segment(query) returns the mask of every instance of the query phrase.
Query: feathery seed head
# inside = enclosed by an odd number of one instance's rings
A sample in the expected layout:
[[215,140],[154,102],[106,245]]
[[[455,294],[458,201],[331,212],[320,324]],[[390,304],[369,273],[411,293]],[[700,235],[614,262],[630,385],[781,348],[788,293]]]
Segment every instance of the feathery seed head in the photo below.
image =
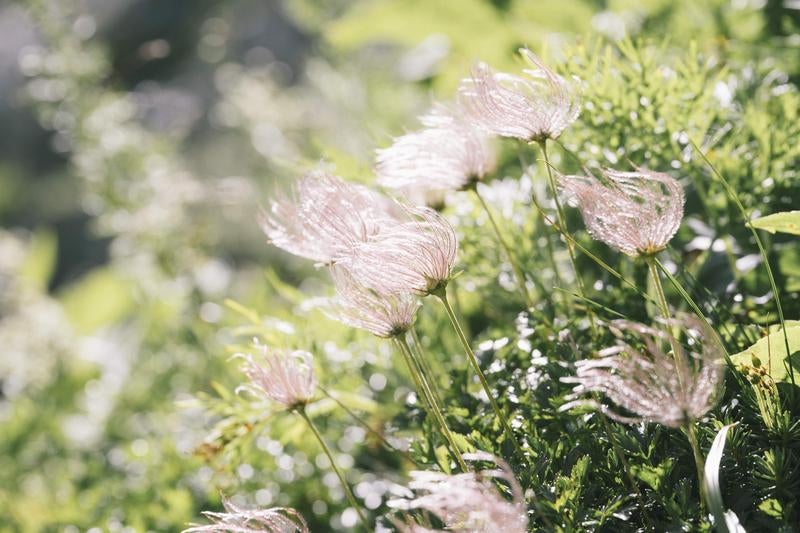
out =
[[275,508],[260,510],[252,510],[240,508],[227,499],[223,498],[224,512],[211,512],[207,511],[202,513],[213,523],[205,525],[194,525],[181,533],[222,533],[226,532],[241,533],[308,533],[309,529],[304,519],[294,508]]
[[459,97],[470,119],[480,127],[493,134],[506,137],[514,137],[529,142],[558,138],[569,125],[577,119],[580,111],[580,105],[575,87],[544,65],[538,57],[524,47],[519,52],[533,68],[524,70],[524,77],[494,72],[486,63],[479,63],[473,70],[472,76],[463,80],[459,88]]
[[363,186],[346,182],[334,175],[321,170],[315,170],[302,177],[294,187],[292,200],[285,197],[272,200],[269,211],[262,213],[259,222],[272,244],[292,254],[326,264],[334,263],[355,244],[365,240],[379,231],[382,221],[397,214],[397,209],[390,199]]
[[439,103],[426,115],[419,118],[426,128],[397,138],[392,146],[377,151],[377,166],[378,182],[383,186],[395,189],[410,187],[433,191],[442,190],[459,190],[469,187],[494,170],[496,164],[495,155],[486,134],[464,118],[464,111],[458,107],[449,107]]
[[333,266],[331,272],[337,292],[332,314],[334,318],[347,325],[368,331],[379,337],[390,338],[403,334],[411,328],[420,304],[418,298],[410,293],[380,294],[373,290],[358,283],[348,270],[340,266]]
[[380,233],[368,241],[357,245],[342,263],[359,283],[381,294],[394,294],[411,293],[427,295],[443,288],[451,278],[458,248],[458,241],[454,230],[445,218],[431,209],[422,207],[407,207],[408,221],[387,224]]
[[[596,409],[613,419],[625,423],[652,421],[675,429],[702,418],[715,404],[724,375],[724,367],[721,362],[722,353],[716,337],[707,327],[694,318],[683,315],[678,319],[664,321],[666,326],[679,328],[685,332],[692,351],[686,349],[666,331],[624,320],[613,321],[610,329],[619,339],[616,345],[599,352],[600,358],[576,362],[577,373],[575,377],[562,378],[563,382],[576,384],[568,399],[572,400],[559,409],[566,410],[579,406],[588,406]],[[595,392],[604,394],[609,401],[632,414],[621,414],[610,407],[585,396]],[[638,338],[645,349],[639,349],[621,339],[626,331]],[[665,350],[671,345],[678,349],[677,357]]]
[[[409,486],[409,497],[388,501],[390,507],[404,511],[425,510],[442,521],[447,531],[482,533],[501,531],[507,533],[523,533],[528,530],[527,509],[521,488],[508,465],[500,459],[484,452],[463,455],[464,459],[474,461],[488,461],[494,463],[498,468],[487,470],[450,475],[439,472],[425,471],[412,471]],[[409,522],[400,525],[402,532],[434,531]],[[503,482],[512,493],[511,502],[502,496],[496,485],[497,481]]]
[[317,384],[312,361],[312,354],[301,350],[292,351],[275,349],[256,343],[255,348],[261,353],[257,361],[251,354],[238,354],[245,360],[242,369],[251,382],[239,388],[284,405],[288,410],[305,405],[313,398]]
[[622,172],[607,169],[602,172],[606,183],[593,176],[563,176],[560,180],[562,188],[576,200],[586,226],[592,237],[630,256],[651,255],[665,248],[679,227],[683,216],[684,192],[679,182],[667,174],[638,169],[634,172]]

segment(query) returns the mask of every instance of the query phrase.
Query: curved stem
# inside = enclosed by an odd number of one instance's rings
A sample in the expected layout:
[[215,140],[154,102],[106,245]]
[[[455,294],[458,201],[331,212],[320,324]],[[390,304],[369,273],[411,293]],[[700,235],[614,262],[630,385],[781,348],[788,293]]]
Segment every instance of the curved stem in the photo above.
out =
[[394,339],[405,359],[419,392],[423,397],[430,409],[430,413],[439,426],[442,434],[445,438],[460,469],[464,472],[468,471],[466,464],[461,456],[460,451],[441,411],[439,406],[434,398],[425,378],[422,375],[413,354],[410,349],[407,342],[401,335]]
[[525,460],[525,455],[504,415],[496,401],[494,394],[481,368],[477,358],[469,343],[447,298],[446,287],[442,287],[431,293],[439,298],[444,306],[453,327],[457,334],[468,357],[468,359],[482,386],[498,419],[502,426],[507,437],[511,442],[515,448],[521,460]]
[[535,197],[532,197],[532,201],[539,212],[547,223],[554,227],[564,238],[598,265],[637,293],[648,301],[652,301],[652,298],[644,292],[633,282],[627,278],[621,273],[612,267],[574,239],[570,234],[565,232],[559,224],[546,215],[541,207]]
[[533,303],[525,283],[525,276],[516,258],[502,234],[498,225],[492,213],[490,208],[475,186],[472,189],[487,215],[489,221],[493,228],[501,247],[503,248],[514,271],[519,291],[528,308],[532,307]]
[[362,524],[367,528],[367,521],[343,473],[338,467],[331,451],[325,442],[322,436],[312,421],[308,416],[304,408],[298,408],[297,412],[305,421],[314,434],[323,450],[330,462],[332,468],[338,477],[348,500],[350,504],[357,513]]
[[[750,217],[740,200],[736,191],[712,164],[702,150],[690,139],[691,144],[721,183],[726,192],[734,202],[742,217],[744,219],[754,238],[758,248],[767,273],[776,306],[780,324],[782,329],[786,353],[791,354],[782,306],[778,290],[766,251],[756,229],[752,226]],[[793,398],[795,381],[793,365],[791,357],[787,357],[785,361],[788,366],[788,370],[792,385],[791,392]]]
[[418,462],[414,460],[410,454],[391,445],[384,436],[374,429],[364,420],[349,408],[341,401],[324,388],[318,385],[318,389],[327,397],[337,404],[341,408],[352,418],[358,423],[369,433],[379,440],[388,450],[402,455],[408,460],[418,466],[420,466]]
[[667,278],[673,286],[692,309],[697,316],[705,325],[711,331],[713,331],[717,341],[722,349],[726,363],[733,372],[740,385],[744,386],[745,383],[730,357],[730,354],[725,345],[722,339],[716,331],[711,325],[697,304],[688,293],[675,278],[657,258],[652,258],[658,268]]
[[[568,231],[562,206],[558,196],[557,186],[553,174],[547,150],[547,140],[543,139],[539,143],[545,162],[549,184],[556,207],[557,218],[562,231],[566,234]],[[566,243],[571,263],[578,286],[579,292],[581,296],[586,297],[586,292],[582,278],[576,264],[576,258],[574,248],[570,239],[566,239]],[[593,310],[587,308],[591,326],[593,333],[597,334],[597,328]]]

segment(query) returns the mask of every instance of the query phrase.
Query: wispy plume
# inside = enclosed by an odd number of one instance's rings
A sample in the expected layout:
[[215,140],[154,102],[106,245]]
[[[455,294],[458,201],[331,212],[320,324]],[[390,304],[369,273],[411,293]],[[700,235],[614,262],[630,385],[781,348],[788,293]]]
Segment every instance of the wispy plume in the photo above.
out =
[[430,208],[407,208],[408,220],[386,225],[379,235],[356,247],[343,263],[359,283],[381,294],[394,294],[411,293],[426,295],[445,286],[451,277],[458,248],[458,242],[454,229],[443,217]]
[[274,349],[257,343],[255,347],[259,353],[256,358],[249,354],[238,354],[244,361],[242,369],[251,382],[239,388],[278,403],[290,409],[304,405],[313,398],[317,384],[316,377],[313,368],[313,359],[311,354],[305,351],[293,351]]
[[368,331],[379,337],[386,338],[395,337],[404,333],[412,327],[420,303],[417,297],[411,293],[381,294],[357,282],[351,273],[346,269],[335,265],[330,271],[338,294],[329,313],[336,319],[347,325]]
[[386,187],[396,189],[412,188],[432,191],[443,190],[461,190],[475,183],[494,170],[496,163],[495,154],[490,144],[488,135],[464,117],[464,110],[457,105],[451,106],[436,104],[430,112],[419,119],[426,128],[396,138],[392,146],[377,151],[376,168],[379,183]]
[[326,264],[330,264],[336,261],[357,243],[364,241],[378,232],[384,219],[393,217],[398,211],[390,199],[363,186],[346,182],[334,175],[321,170],[315,170],[304,175],[293,188],[292,197],[277,198],[271,202],[269,210],[261,214],[260,224],[272,244],[292,254]]
[[[691,351],[684,347],[667,332],[637,323],[623,320],[612,321],[611,330],[619,339],[616,345],[599,352],[600,358],[584,360],[576,362],[577,374],[573,377],[562,378],[563,382],[575,384],[570,400],[559,409],[566,410],[579,406],[588,406],[596,409],[613,419],[624,423],[655,422],[671,428],[680,428],[701,418],[715,405],[724,375],[721,349],[714,335],[695,319],[683,315],[679,320],[665,321],[667,326],[678,328],[685,332]],[[640,350],[622,339],[625,333],[632,334],[645,348]],[[592,393],[602,393],[615,407],[604,404],[588,397]],[[666,352],[666,346],[674,346],[678,351],[677,355]],[[620,412],[618,407],[629,413]]]
[[223,499],[224,512],[213,512],[207,511],[202,513],[213,523],[202,525],[193,525],[182,533],[284,533],[310,533],[307,524],[302,516],[295,509],[289,508],[253,509],[245,509],[237,506],[227,499]]
[[[497,532],[512,533],[526,533],[528,525],[527,509],[521,488],[508,465],[498,458],[484,452],[463,455],[465,459],[471,461],[488,461],[498,466],[494,469],[450,475],[431,471],[412,471],[408,497],[389,501],[388,506],[403,511],[424,510],[441,520],[448,531],[483,533]],[[414,523],[408,518],[405,524],[398,525],[404,532],[439,531],[424,528]],[[497,482],[504,483],[511,492],[512,500],[507,500],[498,489]]]
[[524,47],[519,52],[532,68],[523,70],[525,77],[502,73],[497,73],[484,63],[479,63],[474,67],[471,77],[464,79],[459,88],[459,97],[471,120],[490,133],[501,136],[518,138],[527,141],[540,141],[558,138],[562,133],[579,115],[580,105],[575,85],[555,73],[542,63],[538,57]]
[[640,169],[634,172],[621,172],[608,169],[602,171],[603,181],[593,176],[563,176],[560,181],[564,190],[575,198],[586,226],[592,237],[630,256],[650,255],[664,249],[679,227],[683,216],[684,192],[679,182],[667,174]]

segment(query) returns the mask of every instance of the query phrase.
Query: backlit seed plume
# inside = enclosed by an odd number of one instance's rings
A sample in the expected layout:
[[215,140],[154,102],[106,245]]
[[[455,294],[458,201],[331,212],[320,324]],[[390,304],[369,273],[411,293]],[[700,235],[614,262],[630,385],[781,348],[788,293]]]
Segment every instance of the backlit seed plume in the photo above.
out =
[[304,518],[293,508],[275,508],[260,510],[252,510],[240,508],[228,500],[223,498],[224,512],[202,512],[213,523],[205,525],[194,525],[181,533],[221,533],[225,532],[246,533],[310,533]]
[[359,283],[381,294],[394,294],[411,293],[426,295],[444,287],[450,279],[458,248],[458,241],[452,226],[440,215],[430,208],[407,208],[408,220],[388,225],[376,237],[355,247],[343,263]]
[[684,192],[679,182],[667,174],[638,169],[634,172],[603,171],[604,183],[594,176],[567,176],[560,178],[563,189],[576,200],[586,226],[592,237],[630,256],[649,255],[664,249],[679,227],[683,216]]
[[474,67],[471,77],[463,80],[459,88],[459,97],[471,120],[490,133],[501,136],[518,138],[527,141],[539,141],[558,138],[562,133],[579,116],[580,106],[575,86],[545,66],[540,59],[527,49],[520,49],[520,54],[533,68],[524,70],[524,77],[503,73],[497,73],[484,63],[480,63]]
[[403,334],[412,327],[417,310],[420,304],[418,298],[410,293],[386,294],[380,294],[358,283],[347,269],[335,265],[331,270],[337,294],[331,313],[334,318],[347,325],[368,331],[379,337],[388,338]]
[[304,405],[313,398],[317,383],[313,368],[312,357],[310,353],[303,351],[293,351],[274,349],[257,343],[256,348],[260,353],[257,358],[249,354],[239,354],[245,360],[242,369],[251,382],[239,388],[284,405],[289,409]]
[[[721,363],[722,353],[715,335],[695,319],[684,316],[681,320],[668,321],[667,325],[685,330],[692,352],[688,350],[666,332],[640,324],[622,320],[612,322],[611,331],[620,338],[615,346],[601,351],[598,359],[584,360],[576,362],[577,376],[562,378],[563,382],[576,384],[569,398],[573,400],[559,408],[565,410],[580,406],[593,407],[615,420],[625,423],[651,421],[673,428],[678,428],[701,418],[715,405],[724,375],[724,367]],[[625,332],[633,334],[644,344],[643,351],[620,339]],[[602,393],[615,407],[609,406],[587,397],[594,392]],[[679,353],[676,359],[669,351],[671,345],[675,345]],[[620,412],[615,408],[620,408],[629,413]]]
[[[479,533],[526,533],[528,525],[527,509],[521,488],[508,465],[501,460],[487,453],[464,454],[465,460],[493,462],[498,466],[494,469],[450,475],[431,471],[414,471],[410,474],[412,479],[408,486],[409,498],[390,500],[388,506],[403,511],[424,510],[440,519],[448,531]],[[404,532],[440,531],[422,528],[406,517],[406,523],[397,525]],[[498,491],[497,481],[504,483],[511,492],[512,500],[508,500]]]
[[390,199],[363,186],[346,182],[336,176],[321,170],[315,170],[302,177],[293,189],[293,198],[283,197],[272,201],[268,212],[264,212],[260,218],[260,224],[272,244],[292,254],[326,264],[333,263],[350,249],[355,243],[363,241],[378,232],[382,219],[392,216],[394,205]]
[[439,103],[426,115],[419,119],[426,128],[396,138],[392,146],[377,151],[376,168],[379,183],[387,188],[400,189],[408,187],[426,190],[461,190],[475,183],[494,170],[496,165],[495,155],[487,135],[464,117],[464,111],[458,107],[449,107]]

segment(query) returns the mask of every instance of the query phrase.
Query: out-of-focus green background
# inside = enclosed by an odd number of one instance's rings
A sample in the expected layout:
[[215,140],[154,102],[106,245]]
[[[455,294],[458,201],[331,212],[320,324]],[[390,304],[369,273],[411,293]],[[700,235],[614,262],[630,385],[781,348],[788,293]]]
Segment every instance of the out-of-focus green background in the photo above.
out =
[[[226,413],[210,414],[196,403],[220,381],[232,389],[240,378],[226,361],[230,346],[248,335],[247,314],[226,298],[275,317],[269,328],[284,334],[299,311],[303,335],[330,340],[314,349],[324,354],[341,390],[351,389],[367,413],[393,400],[385,383],[392,375],[387,353],[348,352],[350,338],[343,332],[312,336],[331,325],[301,305],[297,289],[321,295],[324,279],[312,266],[268,247],[255,219],[271,190],[324,159],[349,179],[369,182],[372,151],[409,127],[434,97],[447,97],[475,60],[485,60],[500,70],[520,68],[514,51],[525,44],[557,62],[575,43],[640,38],[671,49],[693,46],[740,77],[774,71],[796,85],[800,71],[800,4],[793,0],[330,0],[31,0],[0,3],[0,415],[0,531],[175,531],[219,502],[219,489],[255,505],[295,505],[320,528],[345,528],[336,512],[342,496],[328,479],[319,487],[317,451],[302,451],[270,437],[254,437],[255,448],[274,458],[268,467],[243,457],[216,460],[217,442],[237,436],[207,433]],[[359,459],[361,434],[347,426],[336,442],[343,456]],[[737,89],[721,84],[716,95],[722,102]],[[383,482],[375,476],[362,480],[364,492]],[[292,422],[282,422],[285,435],[294,431]]]

